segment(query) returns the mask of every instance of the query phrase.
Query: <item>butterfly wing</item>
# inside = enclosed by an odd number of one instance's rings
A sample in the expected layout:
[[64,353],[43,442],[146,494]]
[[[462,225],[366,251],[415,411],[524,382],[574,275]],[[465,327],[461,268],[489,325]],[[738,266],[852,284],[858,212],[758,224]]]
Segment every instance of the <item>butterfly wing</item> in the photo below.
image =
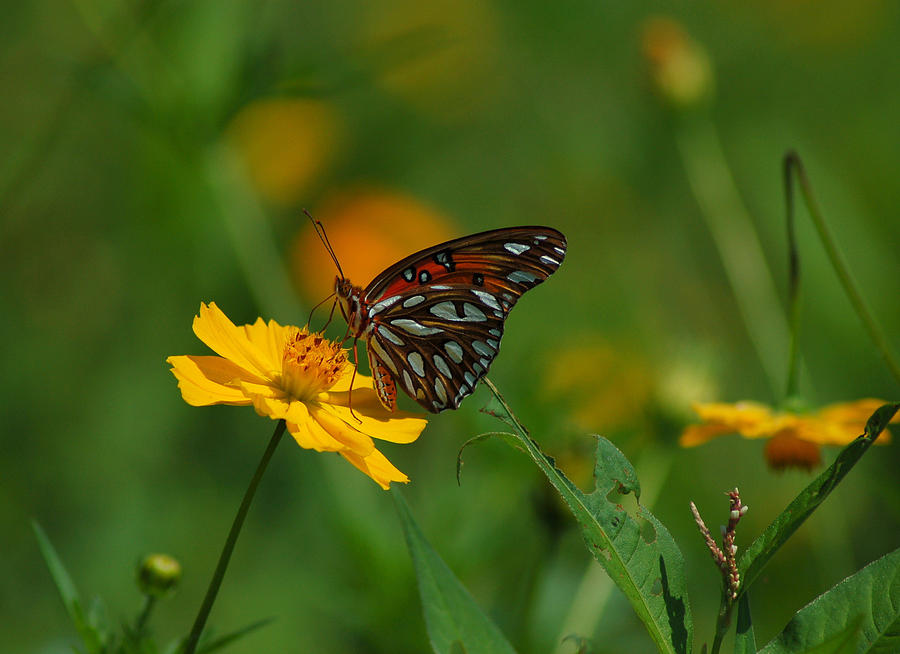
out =
[[367,313],[366,339],[368,355],[378,394],[385,406],[395,408],[397,384],[428,411],[435,412],[457,407],[487,372],[498,351],[506,317],[523,293],[543,281],[560,266],[566,251],[566,238],[556,230],[545,227],[516,227],[485,232],[447,242],[411,255],[381,273],[365,290],[363,300]]

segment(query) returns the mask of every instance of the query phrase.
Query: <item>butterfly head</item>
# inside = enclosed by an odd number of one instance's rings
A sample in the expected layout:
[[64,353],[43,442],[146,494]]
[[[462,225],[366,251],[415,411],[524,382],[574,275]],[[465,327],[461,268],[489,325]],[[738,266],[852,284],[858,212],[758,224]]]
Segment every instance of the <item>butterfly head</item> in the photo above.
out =
[[363,290],[361,288],[352,284],[349,280],[339,275],[335,278],[334,289],[338,304],[341,312],[350,329],[351,333],[358,336],[364,327],[365,319],[361,299]]

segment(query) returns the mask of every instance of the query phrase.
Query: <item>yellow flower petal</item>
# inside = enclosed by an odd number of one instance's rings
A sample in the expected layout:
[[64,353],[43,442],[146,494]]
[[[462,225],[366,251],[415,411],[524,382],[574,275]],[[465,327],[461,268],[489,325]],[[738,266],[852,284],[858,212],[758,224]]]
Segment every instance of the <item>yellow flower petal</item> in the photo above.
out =
[[248,405],[251,401],[236,383],[241,379],[252,377],[247,371],[231,362],[216,356],[171,356],[166,360],[172,367],[172,372],[178,380],[178,386],[185,401],[192,406],[205,406],[217,404]]
[[290,404],[290,409],[287,413],[286,424],[288,430],[294,438],[298,445],[306,449],[311,449],[317,451],[341,451],[346,449],[345,445],[335,439],[317,422],[313,419],[305,405],[297,401]]
[[377,450],[374,450],[371,454],[365,457],[361,457],[351,452],[347,451],[339,452],[344,458],[360,470],[369,476],[385,490],[389,489],[390,483],[394,481],[405,483],[409,483],[409,478],[395,467],[386,457]]
[[341,443],[348,449],[361,456],[367,456],[376,448],[370,437],[331,413],[323,406],[310,405],[309,411],[314,420],[337,441]]
[[693,447],[707,442],[719,436],[735,432],[730,427],[717,424],[701,424],[697,425],[690,425],[685,428],[679,440],[679,444],[684,447]]
[[234,325],[212,301],[208,306],[201,303],[199,315],[193,320],[193,330],[199,339],[215,352],[262,379],[270,379],[273,373],[281,370],[281,360],[272,358],[268,344],[261,348],[249,340],[247,331]]
[[407,444],[415,441],[428,422],[418,414],[413,414],[401,411],[389,412],[381,405],[372,389],[357,389],[352,392],[352,410],[346,406],[347,393],[334,393],[322,394],[328,396],[327,404],[323,404],[323,408],[347,424],[354,425],[356,429],[378,439],[401,444]]
[[266,360],[275,364],[274,370],[280,370],[285,344],[290,336],[297,331],[294,327],[283,326],[273,320],[266,322],[259,318],[251,325],[243,325],[242,327],[248,340],[262,351]]

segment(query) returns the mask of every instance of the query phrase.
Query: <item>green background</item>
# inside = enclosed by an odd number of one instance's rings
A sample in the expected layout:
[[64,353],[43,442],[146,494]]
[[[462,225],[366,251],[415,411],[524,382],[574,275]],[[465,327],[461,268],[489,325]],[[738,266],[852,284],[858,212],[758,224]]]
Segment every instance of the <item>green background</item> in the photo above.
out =
[[[649,472],[644,484],[659,488],[652,509],[677,538],[686,557],[698,645],[711,639],[719,579],[687,510],[693,499],[711,526],[725,521],[726,490],[737,485],[750,508],[737,539],[745,546],[810,479],[805,473],[772,474],[762,460],[762,443],[726,437],[694,450],[675,446],[692,400],[781,400],[756,356],[682,159],[686,121],[715,125],[727,164],[759,235],[782,299],[787,292],[781,156],[790,147],[802,154],[825,215],[890,342],[899,345],[900,154],[900,6],[888,0],[652,3],[448,1],[415,11],[401,3],[42,0],[5,4],[0,29],[0,281],[0,325],[3,347],[0,483],[0,650],[12,652],[64,652],[75,637],[29,529],[30,517],[42,523],[84,595],[105,597],[113,622],[130,619],[140,607],[132,572],[140,555],[157,550],[177,556],[186,570],[182,587],[153,617],[163,642],[189,630],[238,502],[275,424],[239,407],[190,408],[180,399],[166,356],[207,353],[189,329],[200,302],[213,300],[238,324],[262,317],[301,323],[314,299],[286,292],[280,266],[254,238],[286,258],[294,233],[305,228],[299,207],[314,206],[329,189],[363,182],[401,191],[449,216],[456,234],[516,224],[549,224],[567,234],[570,253],[558,274],[521,301],[507,323],[503,349],[490,374],[536,439],[586,485],[592,431],[609,437]],[[336,456],[304,451],[285,440],[262,483],[210,621],[221,632],[271,615],[276,621],[229,651],[423,653],[428,647],[413,573],[390,497]],[[589,558],[578,534],[526,457],[497,442],[467,450],[461,487],[455,480],[456,451],[467,438],[499,426],[477,410],[488,400],[482,388],[458,410],[435,417],[416,444],[382,449],[413,480],[404,492],[426,536],[521,652],[552,652]],[[897,447],[877,448],[780,553],[752,593],[759,644],[766,643],[811,598],[898,544]],[[293,205],[274,206],[255,196],[250,185],[215,179],[226,125],[249,102],[274,96],[312,97],[332,105],[345,134],[341,151]],[[845,298],[802,211],[798,232],[804,274],[801,393],[811,405],[900,394]],[[715,97],[692,117],[677,116],[655,97],[640,46],[643,28],[655,14],[674,18],[707,52],[715,72]],[[652,644],[615,590],[588,634],[607,652],[649,652]],[[599,344],[617,353],[615,360],[552,394],[546,379],[560,352]],[[622,405],[624,415],[586,427],[571,418],[576,406]],[[399,89],[384,81],[391,72],[428,61],[422,89]],[[397,38],[378,40],[371,26],[388,24]],[[636,399],[628,382],[634,369],[643,381]]]

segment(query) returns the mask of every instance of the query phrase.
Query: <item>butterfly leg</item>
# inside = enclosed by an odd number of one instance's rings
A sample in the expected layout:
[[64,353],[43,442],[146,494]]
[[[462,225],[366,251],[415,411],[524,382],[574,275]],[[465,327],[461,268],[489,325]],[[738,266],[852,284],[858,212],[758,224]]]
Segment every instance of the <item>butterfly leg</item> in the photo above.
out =
[[[308,317],[307,324],[308,326],[310,324],[314,313],[320,306],[329,300],[334,297],[334,293],[333,293],[321,301],[312,308]],[[332,306],[328,319],[322,327],[316,331],[322,332],[325,330],[332,320],[337,302],[335,301]]]
[[354,412],[352,406],[352,392],[353,384],[357,372],[358,360],[358,350],[357,348],[358,338],[354,339],[353,348],[354,365],[350,386],[348,390],[348,406],[351,416],[361,424],[362,420],[358,418]]

